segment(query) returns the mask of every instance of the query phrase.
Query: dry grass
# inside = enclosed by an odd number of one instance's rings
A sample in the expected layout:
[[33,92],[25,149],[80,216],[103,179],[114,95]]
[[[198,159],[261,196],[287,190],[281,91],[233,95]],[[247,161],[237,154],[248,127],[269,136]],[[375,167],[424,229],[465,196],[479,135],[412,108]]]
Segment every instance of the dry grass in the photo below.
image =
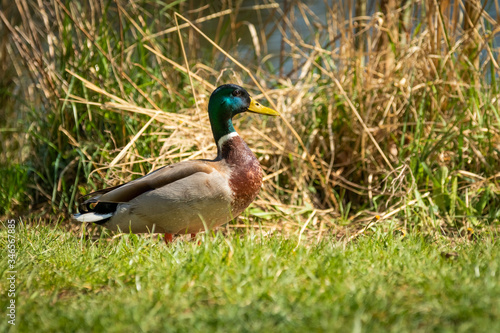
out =
[[[252,222],[318,237],[347,225],[363,231],[377,223],[394,223],[429,230],[462,230],[483,227],[499,220],[500,121],[498,87],[498,49],[495,38],[500,26],[476,1],[384,1],[373,11],[363,2],[346,1],[320,13],[300,2],[279,6],[273,2],[253,8],[198,6],[189,1],[169,7],[159,3],[144,5],[119,1],[92,0],[82,5],[60,0],[37,2],[20,1],[0,11],[5,34],[1,57],[8,61],[14,86],[22,88],[14,95],[28,105],[9,113],[7,129],[19,113],[24,119],[14,136],[3,130],[2,156],[12,163],[29,164],[34,181],[29,185],[30,211],[50,206],[57,211],[73,211],[78,192],[86,193],[105,183],[110,186],[147,173],[155,168],[181,160],[213,157],[216,151],[206,113],[208,98],[215,86],[227,82],[238,83],[282,113],[281,120],[244,116],[236,120],[236,127],[258,157],[266,173],[263,191],[248,213]],[[277,54],[268,54],[275,37],[281,35],[281,45]],[[247,47],[241,47],[240,35],[250,41]],[[81,181],[89,176],[89,185]]]

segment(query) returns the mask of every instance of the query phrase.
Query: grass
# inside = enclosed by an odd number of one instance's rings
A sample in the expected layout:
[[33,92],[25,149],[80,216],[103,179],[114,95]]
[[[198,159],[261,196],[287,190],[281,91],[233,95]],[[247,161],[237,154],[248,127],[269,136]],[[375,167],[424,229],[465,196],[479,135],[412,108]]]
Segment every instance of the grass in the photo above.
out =
[[[46,331],[85,332],[91,331],[198,332],[253,332],[272,331],[283,332],[324,331],[383,332],[491,332],[500,329],[500,247],[497,234],[486,234],[471,241],[465,238],[426,237],[414,234],[404,236],[393,229],[378,229],[354,242],[341,241],[331,236],[316,240],[304,240],[298,245],[297,238],[251,231],[233,231],[226,234],[200,235],[197,242],[178,241],[167,247],[161,239],[129,235],[112,238],[103,237],[93,240],[80,238],[62,228],[32,222],[18,228],[17,256],[18,306],[16,331],[21,332]],[[1,248],[5,249],[6,233],[4,228],[0,234]],[[4,271],[0,280],[0,290],[7,290]],[[6,320],[1,320],[0,329],[6,331]],[[2,292],[1,307],[5,309],[6,299]],[[6,268],[6,258],[2,256],[0,267]]]

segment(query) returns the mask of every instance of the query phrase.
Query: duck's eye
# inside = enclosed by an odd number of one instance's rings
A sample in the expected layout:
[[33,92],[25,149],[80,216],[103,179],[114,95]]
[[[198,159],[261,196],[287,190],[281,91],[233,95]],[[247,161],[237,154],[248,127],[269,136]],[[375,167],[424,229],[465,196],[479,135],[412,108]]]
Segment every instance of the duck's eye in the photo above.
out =
[[232,93],[233,96],[237,97],[242,95],[242,91],[240,90],[234,90]]

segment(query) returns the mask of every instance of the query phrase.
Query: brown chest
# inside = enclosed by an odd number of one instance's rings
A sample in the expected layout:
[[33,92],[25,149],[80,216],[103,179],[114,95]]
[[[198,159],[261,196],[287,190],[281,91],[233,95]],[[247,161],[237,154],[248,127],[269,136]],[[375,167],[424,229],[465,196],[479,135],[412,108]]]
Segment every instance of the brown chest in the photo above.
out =
[[222,156],[232,171],[230,173],[229,184],[234,195],[232,204],[233,212],[236,215],[241,213],[256,197],[260,190],[262,182],[262,171],[259,163],[255,156],[242,139],[237,136],[226,142],[222,148]]

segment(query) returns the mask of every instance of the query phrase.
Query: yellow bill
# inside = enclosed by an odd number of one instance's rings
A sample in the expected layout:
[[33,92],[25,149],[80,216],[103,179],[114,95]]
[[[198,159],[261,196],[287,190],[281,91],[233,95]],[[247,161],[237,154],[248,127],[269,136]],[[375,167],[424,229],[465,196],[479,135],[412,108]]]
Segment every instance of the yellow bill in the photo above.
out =
[[280,115],[278,112],[270,108],[264,106],[257,102],[252,98],[251,97],[251,101],[248,111],[255,113],[263,114],[267,115],[276,116]]

